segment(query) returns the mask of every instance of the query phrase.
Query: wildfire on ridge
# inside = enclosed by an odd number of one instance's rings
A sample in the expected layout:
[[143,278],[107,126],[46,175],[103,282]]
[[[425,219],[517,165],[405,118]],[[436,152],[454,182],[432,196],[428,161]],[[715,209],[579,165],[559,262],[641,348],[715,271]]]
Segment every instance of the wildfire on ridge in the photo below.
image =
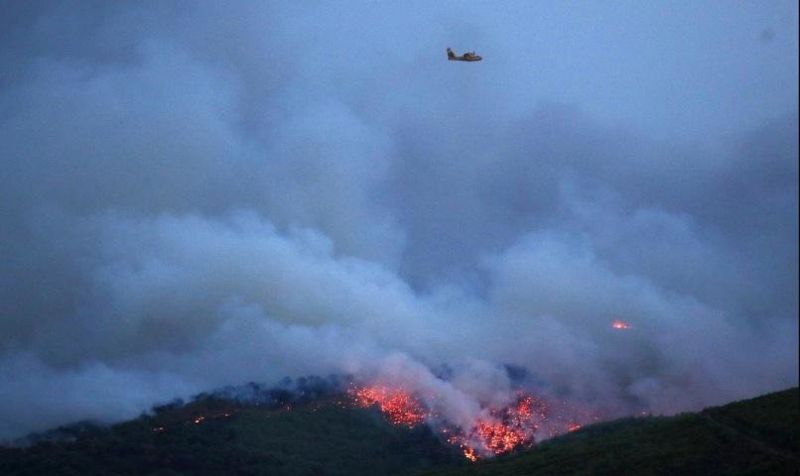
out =
[[614,321],[613,319],[611,326],[613,329],[620,330],[624,330],[631,329],[632,325],[626,321],[615,319]]
[[368,407],[374,405],[378,405],[380,409],[388,418],[393,424],[413,427],[423,422],[426,417],[426,413],[419,401],[407,393],[399,389],[391,389],[383,386],[360,387],[352,391],[356,404],[362,407]]
[[[521,448],[529,448],[534,445],[536,432],[546,438],[580,429],[582,425],[579,421],[597,421],[600,416],[576,413],[577,408],[562,401],[544,400],[521,390],[509,405],[498,407],[484,405],[480,413],[468,427],[457,426],[424,403],[432,401],[397,387],[386,385],[351,386],[348,398],[335,400],[333,404],[342,408],[354,405],[364,408],[376,406],[392,424],[412,428],[424,423],[430,424],[434,430],[442,434],[443,439],[460,450],[465,458],[472,462],[488,457],[505,454]],[[183,421],[183,425],[200,425],[214,420],[231,418],[236,411],[228,411],[195,415]],[[293,406],[287,403],[277,409],[278,413],[293,411]],[[159,433],[169,430],[164,426],[155,426],[151,431]],[[435,400],[438,396],[430,395]]]
[[547,409],[544,403],[525,393],[520,392],[517,396],[515,403],[504,408],[489,408],[489,417],[479,418],[471,430],[461,436],[461,446],[474,451],[471,445],[476,445],[480,454],[498,455],[510,452],[516,449],[532,446],[535,442],[534,435],[539,426],[539,423],[547,418]]
[[[467,459],[474,462],[482,457],[500,455],[519,449],[533,446],[535,440],[534,435],[539,428],[541,423],[547,421],[550,412],[546,402],[524,392],[520,392],[512,404],[502,408],[486,407],[470,428],[462,428],[445,421],[425,406],[420,399],[401,389],[376,385],[351,388],[350,393],[356,405],[362,407],[378,406],[391,423],[412,427],[424,422],[435,423],[448,443],[460,448]],[[580,426],[576,423],[571,423],[559,432],[571,431]]]

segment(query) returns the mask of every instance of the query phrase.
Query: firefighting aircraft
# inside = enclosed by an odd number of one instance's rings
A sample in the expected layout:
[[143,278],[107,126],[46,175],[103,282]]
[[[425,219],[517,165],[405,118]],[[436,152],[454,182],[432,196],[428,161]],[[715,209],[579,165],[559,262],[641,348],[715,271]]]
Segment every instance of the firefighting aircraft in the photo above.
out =
[[456,55],[451,48],[447,48],[447,52],[448,60],[457,61],[466,61],[468,62],[481,61],[482,57],[475,54],[475,52],[467,52],[460,56]]

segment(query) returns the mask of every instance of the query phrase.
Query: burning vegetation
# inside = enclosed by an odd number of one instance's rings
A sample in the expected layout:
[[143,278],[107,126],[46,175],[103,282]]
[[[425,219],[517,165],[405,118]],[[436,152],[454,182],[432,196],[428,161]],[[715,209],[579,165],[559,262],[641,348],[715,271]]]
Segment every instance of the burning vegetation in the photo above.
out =
[[420,402],[404,391],[397,389],[391,389],[384,386],[373,386],[356,388],[352,392],[356,405],[363,407],[369,407],[376,404],[387,417],[391,423],[398,425],[403,425],[412,428],[424,422],[426,417],[426,413]]
[[[536,432],[543,426],[548,426],[548,436],[576,430],[582,426],[574,421],[567,421],[563,425],[551,419],[552,413],[549,406],[545,401],[525,392],[518,392],[513,402],[503,407],[484,406],[470,427],[464,429],[445,420],[426,406],[421,399],[402,389],[378,385],[371,386],[353,386],[349,392],[355,405],[365,408],[374,406],[378,408],[392,424],[413,427],[426,422],[440,433],[449,444],[459,447],[467,459],[474,462],[481,458],[505,454],[519,449],[528,448],[534,445]],[[554,429],[554,425],[563,427]]]
[[377,408],[392,425],[409,428],[427,425],[439,436],[439,441],[458,448],[463,456],[471,462],[531,447],[539,440],[580,429],[583,423],[599,418],[563,402],[544,399],[525,391],[517,391],[506,405],[481,404],[479,410],[469,423],[455,424],[444,415],[441,395],[429,394],[421,395],[397,385],[387,384],[360,385],[350,378],[345,381],[307,378],[279,389],[263,389],[253,384],[243,387],[225,389],[218,393],[202,396],[191,405],[185,407],[180,403],[156,409],[157,414],[170,410],[170,419],[160,418],[151,428],[154,433],[170,432],[177,428],[205,425],[212,422],[231,419],[246,408],[257,407],[269,411],[260,415],[279,415],[299,408],[313,413],[333,406],[341,408]]

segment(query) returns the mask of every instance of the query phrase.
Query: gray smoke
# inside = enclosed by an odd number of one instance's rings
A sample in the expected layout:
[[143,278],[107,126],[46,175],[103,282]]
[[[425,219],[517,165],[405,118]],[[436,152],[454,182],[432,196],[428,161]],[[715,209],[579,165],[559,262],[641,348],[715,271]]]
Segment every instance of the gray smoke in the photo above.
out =
[[[631,19],[593,8],[574,16],[556,3],[533,10],[528,1],[498,9],[489,3],[320,5],[288,3],[81,2],[3,2],[0,23],[0,440],[80,419],[111,421],[136,416],[153,404],[224,385],[310,374],[355,373],[445,395],[449,419],[468,421],[480,401],[505,401],[510,387],[503,365],[523,366],[542,389],[620,413],[643,407],[655,412],[675,412],[798,385],[798,198],[797,5],[736,6],[727,25],[708,17],[711,31],[681,31],[656,11],[629,5]],[[455,65],[444,60],[444,47],[478,50],[485,62]],[[445,363],[455,371],[448,384],[435,377],[432,370]],[[632,324],[626,332],[610,329],[615,318]],[[757,41],[767,18],[772,41]],[[650,20],[651,43],[637,20]],[[593,37],[598,16],[609,20]],[[675,15],[696,18],[691,6]]]

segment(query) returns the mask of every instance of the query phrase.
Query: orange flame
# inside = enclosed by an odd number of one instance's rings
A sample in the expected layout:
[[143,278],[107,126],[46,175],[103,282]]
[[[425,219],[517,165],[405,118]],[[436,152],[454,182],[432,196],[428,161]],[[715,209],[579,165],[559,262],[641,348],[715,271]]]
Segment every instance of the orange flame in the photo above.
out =
[[515,404],[501,409],[489,409],[490,417],[479,419],[468,435],[464,436],[464,442],[470,442],[478,445],[479,451],[485,454],[501,455],[523,447],[531,447],[534,443],[534,434],[538,428],[537,419],[547,419],[547,409],[542,402],[538,401],[532,396],[524,393],[519,393]]
[[625,321],[619,320],[613,320],[611,326],[613,329],[620,330],[625,330],[630,329],[632,328],[631,324]]
[[483,416],[478,418],[471,427],[466,429],[452,426],[438,418],[416,398],[403,390],[384,386],[353,387],[350,392],[356,405],[363,407],[377,405],[391,423],[412,427],[425,421],[439,421],[443,426],[440,431],[445,437],[447,442],[462,449],[465,458],[475,462],[482,456],[490,456],[504,454],[520,448],[529,447],[535,443],[534,434],[539,427],[538,423],[548,418],[548,409],[544,402],[526,393],[519,393],[513,404],[503,408],[486,408]]
[[475,452],[472,448],[468,447],[463,450],[463,452],[465,457],[472,462],[475,462],[479,459]]
[[426,413],[419,401],[418,401],[406,392],[398,389],[392,389],[382,386],[361,387],[352,392],[357,405],[363,407],[367,407],[377,405],[393,424],[408,426],[413,427],[423,422],[426,417]]
[[582,428],[582,425],[578,423],[573,423],[575,422],[568,424],[567,429],[568,432],[573,432],[578,430]]

